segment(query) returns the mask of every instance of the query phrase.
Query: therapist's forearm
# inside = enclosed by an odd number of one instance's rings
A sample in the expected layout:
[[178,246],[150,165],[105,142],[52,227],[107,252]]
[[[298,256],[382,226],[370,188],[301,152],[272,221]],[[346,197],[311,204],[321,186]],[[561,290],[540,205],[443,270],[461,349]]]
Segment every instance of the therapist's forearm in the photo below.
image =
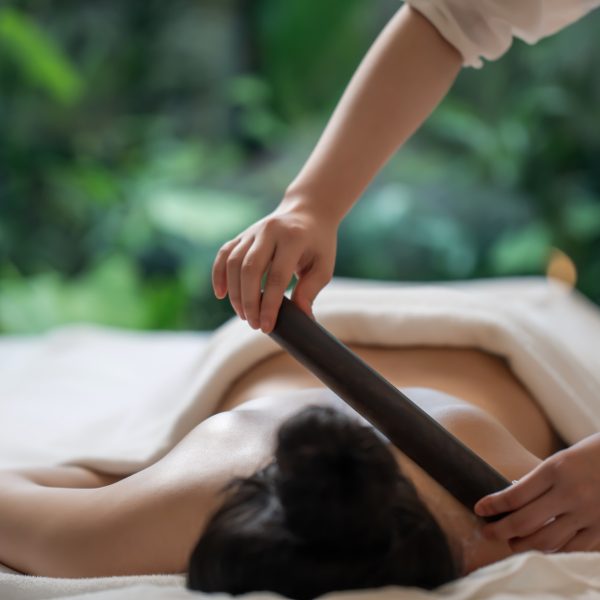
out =
[[289,186],[281,205],[290,207],[299,204],[312,207],[340,222],[374,177],[392,155],[415,131],[444,97],[454,82],[461,67],[462,57],[423,16],[409,6],[404,6],[395,15],[381,33],[363,60],[343,95],[317,145],[299,174]]

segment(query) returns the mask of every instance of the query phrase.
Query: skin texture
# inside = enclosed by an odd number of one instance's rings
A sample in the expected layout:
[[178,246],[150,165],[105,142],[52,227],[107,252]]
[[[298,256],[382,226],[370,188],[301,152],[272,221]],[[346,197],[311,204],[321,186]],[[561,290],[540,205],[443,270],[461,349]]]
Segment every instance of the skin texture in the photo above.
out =
[[[271,331],[285,291],[294,273],[298,279],[292,298],[308,315],[312,316],[311,306],[316,296],[332,277],[335,262],[337,232],[340,222],[390,156],[411,136],[447,93],[460,70],[462,57],[422,15],[405,5],[390,21],[369,50],[355,73],[309,159],[287,190],[279,206],[272,212],[223,245],[218,252],[213,265],[212,280],[216,297],[223,299],[227,294],[236,313],[254,328],[260,328],[266,333]],[[266,273],[264,295],[260,300],[261,280]]]
[[[315,387],[310,375],[288,368],[280,354],[250,369],[225,395],[217,413],[200,423],[160,461],[127,477],[95,473],[73,465],[54,468],[0,473],[0,561],[19,571],[48,576],[74,577],[183,572],[190,554],[211,515],[224,500],[217,492],[234,476],[247,476],[272,461],[274,438],[281,422],[305,406],[322,403],[349,412],[359,421],[365,422],[329,390]],[[521,478],[559,447],[558,438],[526,392],[499,358],[475,350],[401,348],[353,348],[359,354],[455,435],[509,479]],[[506,541],[483,537],[483,521],[466,509],[399,451],[390,447],[398,462],[455,544],[465,573],[510,555],[513,551]],[[525,421],[529,427],[518,428]]]

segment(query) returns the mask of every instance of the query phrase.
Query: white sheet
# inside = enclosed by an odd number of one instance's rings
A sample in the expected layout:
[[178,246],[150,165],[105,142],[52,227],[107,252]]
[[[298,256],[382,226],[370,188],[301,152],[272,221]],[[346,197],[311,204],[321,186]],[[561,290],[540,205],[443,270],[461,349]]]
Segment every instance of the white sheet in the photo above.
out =
[[[136,334],[89,327],[67,328],[36,339],[0,339],[0,465],[48,464],[63,460],[80,460],[126,473],[153,461],[211,412],[230,383],[254,363],[280,349],[271,339],[235,318],[207,339],[206,334]],[[314,308],[319,321],[345,341],[394,345],[424,344],[479,347],[505,356],[518,376],[531,389],[566,440],[573,441],[600,429],[600,400],[596,396],[600,374],[596,346],[600,331],[600,312],[581,297],[538,279],[481,282],[439,287],[334,281],[318,298]],[[530,552],[484,568],[434,594],[396,588],[357,594],[362,597],[425,598],[509,598],[590,597],[591,590],[600,591],[600,554],[544,555]],[[170,576],[73,580],[53,580],[0,573],[0,599],[88,597],[101,598],[187,598],[181,578]]]
[[209,337],[209,332],[189,333],[138,333],[84,325],[60,328],[38,337],[0,337],[0,468],[54,464],[88,456],[118,457],[118,471],[127,472],[135,470],[156,447],[155,435],[166,437],[161,430],[162,414],[172,398],[179,393],[179,386],[186,381]]

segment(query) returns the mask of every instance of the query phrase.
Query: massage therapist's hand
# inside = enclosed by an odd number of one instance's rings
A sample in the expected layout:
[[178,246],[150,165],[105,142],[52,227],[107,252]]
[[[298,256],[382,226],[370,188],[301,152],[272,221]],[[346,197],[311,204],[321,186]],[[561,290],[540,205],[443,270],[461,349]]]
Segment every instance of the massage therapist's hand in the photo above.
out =
[[[215,294],[220,300],[228,294],[231,304],[240,318],[247,320],[251,327],[268,333],[273,329],[284,293],[294,273],[298,279],[291,298],[306,314],[313,318],[312,303],[319,292],[332,279],[336,254],[338,221],[301,200],[284,198],[276,210],[252,225],[220,248],[213,265],[212,280]],[[261,300],[261,279],[268,269],[264,290]]]
[[481,499],[475,506],[475,512],[481,516],[488,516],[504,512],[515,511],[499,521],[485,525],[484,530],[486,535],[509,541],[511,548],[516,552],[531,550],[568,552],[573,551],[587,551],[600,548],[600,433],[588,437],[574,445],[551,456],[510,487]]

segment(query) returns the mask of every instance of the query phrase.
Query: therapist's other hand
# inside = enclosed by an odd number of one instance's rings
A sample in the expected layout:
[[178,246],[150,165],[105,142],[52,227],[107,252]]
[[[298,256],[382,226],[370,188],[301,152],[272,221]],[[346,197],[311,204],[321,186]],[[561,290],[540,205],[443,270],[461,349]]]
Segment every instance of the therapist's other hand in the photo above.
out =
[[512,513],[501,520],[484,525],[484,535],[508,541],[515,553],[530,550],[549,552],[591,551],[600,548],[600,434],[595,434],[582,440],[576,444],[549,457],[516,483],[502,491],[482,498],[475,506],[475,513],[481,516],[489,516],[506,512]]
[[[264,333],[270,333],[274,326],[285,291],[294,273],[298,280],[291,299],[307,314],[313,319],[312,304],[317,295],[332,278],[336,255],[338,222],[298,202],[281,203],[278,208],[223,245],[217,253],[212,270],[212,279],[215,295],[221,299],[227,295],[237,315],[248,322],[255,329],[261,328]],[[261,279],[267,273],[263,293],[261,298]]]

